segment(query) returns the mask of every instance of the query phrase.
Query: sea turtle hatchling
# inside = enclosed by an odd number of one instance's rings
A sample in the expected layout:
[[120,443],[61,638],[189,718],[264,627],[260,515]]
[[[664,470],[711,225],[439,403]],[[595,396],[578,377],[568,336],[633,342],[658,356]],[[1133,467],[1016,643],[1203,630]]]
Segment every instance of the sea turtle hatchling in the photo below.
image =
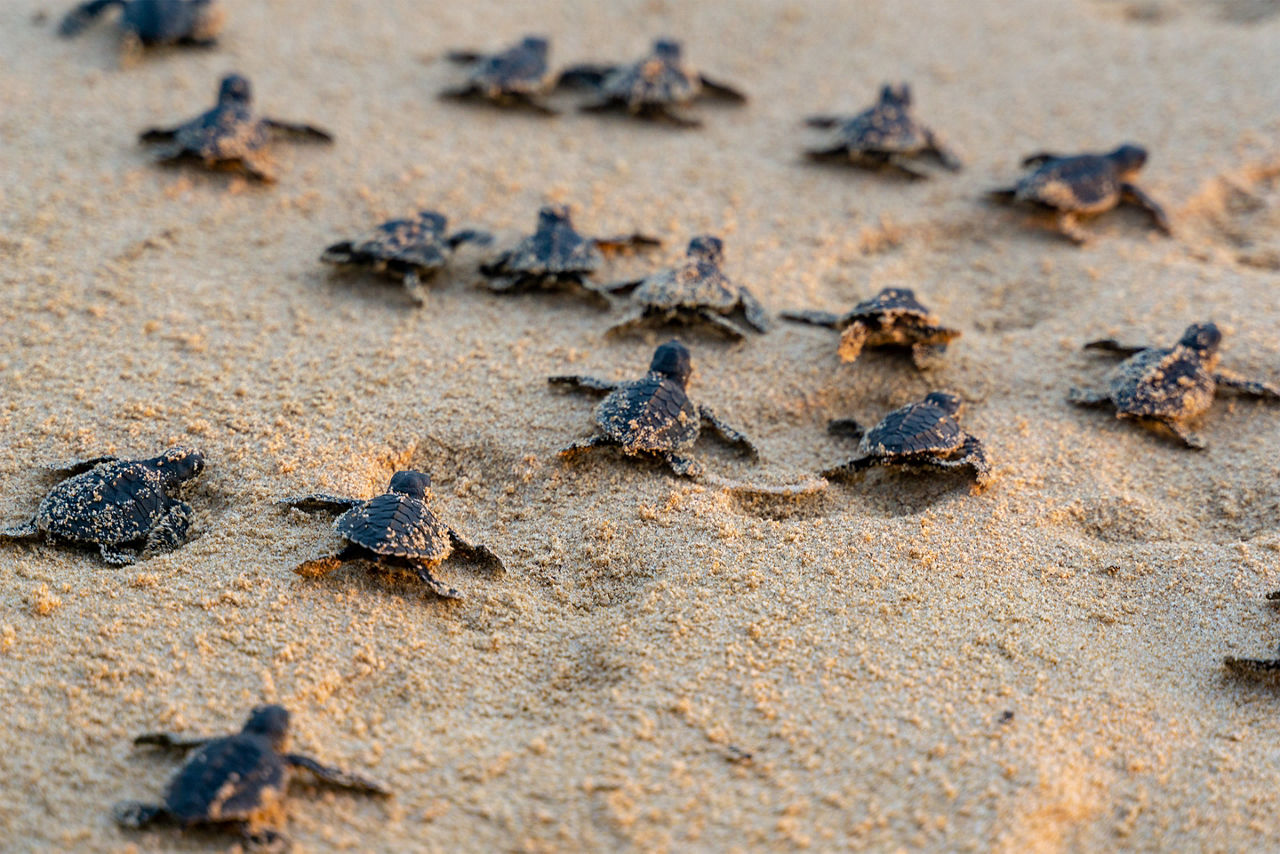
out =
[[589,277],[604,263],[606,254],[632,247],[652,247],[661,245],[658,239],[642,234],[621,235],[612,237],[592,237],[581,234],[574,228],[568,206],[548,205],[539,209],[535,232],[521,240],[516,246],[479,268],[490,291],[501,293],[512,293],[537,289],[572,288],[603,302],[608,300],[596,286],[589,282]]
[[225,19],[225,10],[218,0],[91,0],[75,7],[62,19],[58,31],[62,37],[73,37],[84,31],[94,20],[113,7],[119,7],[121,11],[119,23],[125,56],[134,55],[143,47],[170,45],[209,47],[214,46]]
[[724,249],[721,239],[708,235],[693,237],[688,246],[685,260],[681,265],[638,280],[602,286],[601,290],[610,293],[632,292],[632,300],[638,307],[606,332],[612,334],[646,323],[699,323],[708,324],[735,341],[745,338],[749,332],[729,317],[740,312],[748,326],[758,332],[768,332],[770,325],[767,313],[749,290],[732,282],[722,271]]
[[885,288],[875,296],[858,303],[844,315],[808,310],[781,313],[781,317],[787,320],[832,328],[842,332],[837,352],[842,361],[854,362],[864,349],[885,347],[910,348],[914,363],[920,369],[928,368],[945,352],[949,343],[961,335],[961,331],[940,325],[939,321],[916,297],[913,290],[905,288]]
[[692,366],[690,351],[677,340],[671,340],[656,349],[647,374],[638,380],[617,382],[587,376],[565,375],[549,377],[549,383],[607,395],[595,412],[596,434],[576,442],[560,451],[561,456],[569,456],[593,448],[618,446],[627,456],[654,456],[665,461],[677,475],[695,478],[705,475],[705,468],[699,463],[682,455],[698,440],[703,423],[709,424],[724,440],[758,457],[757,449],[746,436],[720,420],[710,408],[693,403],[686,392]]
[[391,791],[381,783],[353,773],[326,766],[308,756],[287,752],[290,715],[286,709],[275,704],[254,708],[240,733],[212,738],[190,738],[164,733],[151,733],[138,736],[133,743],[184,752],[194,751],[170,780],[159,805],[125,801],[114,808],[114,818],[120,826],[131,829],[170,824],[181,828],[206,827],[232,830],[241,834],[250,845],[281,849],[288,848],[288,841],[274,825],[281,819],[283,803],[293,772],[302,768],[323,783],[356,792],[384,796]]
[[896,87],[887,84],[882,87],[876,104],[853,116],[825,115],[810,116],[804,121],[808,126],[832,131],[831,137],[822,147],[806,150],[807,156],[814,160],[843,162],[871,169],[889,169],[911,178],[928,178],[928,173],[912,168],[907,161],[929,157],[948,170],[956,171],[962,168],[961,161],[932,130],[915,119],[911,110],[912,97],[909,86],[904,83]]
[[1217,368],[1220,358],[1221,332],[1214,323],[1199,323],[1189,326],[1174,347],[1124,346],[1112,339],[1094,341],[1085,345],[1085,349],[1126,357],[1124,361],[1111,371],[1104,388],[1093,390],[1071,389],[1067,399],[1078,406],[1114,406],[1117,418],[1138,421],[1148,425],[1162,425],[1190,449],[1204,449],[1207,443],[1186,428],[1186,422],[1205,413],[1210,408],[1218,386],[1226,387],[1251,396],[1280,400],[1280,387],[1247,379]]
[[540,98],[555,87],[557,76],[548,65],[549,40],[540,36],[527,36],[514,45],[494,54],[462,50],[450,51],[445,57],[452,62],[471,66],[465,84],[440,92],[444,99],[484,101],[502,106],[518,106],[528,108],[545,115],[555,115],[556,111],[542,103]]
[[367,268],[399,279],[412,297],[419,303],[425,302],[425,293],[422,281],[433,276],[444,267],[457,247],[469,241],[483,246],[492,242],[492,236],[486,232],[469,229],[447,234],[447,217],[434,211],[423,210],[413,218],[388,221],[356,240],[338,242],[329,246],[321,257],[322,261],[333,264]]
[[178,498],[183,486],[200,475],[206,466],[202,452],[177,445],[154,458],[129,460],[106,456],[74,462],[52,469],[67,478],[54,486],[39,504],[34,518],[24,525],[0,530],[0,538],[31,539],[46,537],[98,550],[109,565],[127,565],[138,560],[143,553],[171,551],[186,543],[194,510]]
[[1089,235],[1078,226],[1079,217],[1096,215],[1126,203],[1136,205],[1148,213],[1157,229],[1167,235],[1173,232],[1164,208],[1134,182],[1148,158],[1148,152],[1138,145],[1126,143],[1109,152],[1069,156],[1040,152],[1023,159],[1022,165],[1032,170],[1012,187],[994,190],[989,194],[995,201],[1023,203],[1055,215],[1057,229],[1076,244],[1088,243]]
[[953,393],[937,391],[929,394],[922,401],[911,403],[889,413],[869,431],[852,418],[830,421],[829,432],[859,440],[858,455],[847,462],[823,472],[826,477],[848,475],[878,466],[926,470],[945,470],[970,469],[979,488],[986,487],[990,477],[990,470],[982,442],[961,428],[956,419],[963,405],[961,399]]
[[413,471],[401,471],[392,476],[386,492],[368,500],[320,494],[287,500],[281,503],[304,510],[322,510],[341,513],[333,527],[348,545],[339,553],[305,562],[294,570],[303,576],[315,576],[333,571],[347,561],[364,560],[381,567],[409,569],[437,595],[444,598],[459,599],[463,594],[435,579],[430,571],[455,553],[501,568],[503,562],[485,546],[470,543],[436,517],[427,504],[431,482],[430,475]]
[[232,74],[222,78],[216,107],[174,128],[146,130],[140,136],[141,142],[166,144],[157,153],[157,160],[165,163],[196,159],[207,167],[237,169],[256,179],[266,182],[275,180],[265,163],[265,149],[274,133],[285,133],[301,139],[329,143],[333,137],[326,131],[310,125],[290,123],[254,115],[252,108],[252,93],[249,81],[241,75]]
[[735,103],[744,103],[747,97],[737,89],[707,77],[683,60],[682,43],[669,39],[657,39],[649,55],[630,65],[581,64],[567,68],[560,75],[559,84],[568,87],[587,88],[596,92],[597,98],[581,107],[586,112],[603,112],[619,110],[640,118],[664,120],[680,126],[693,127],[700,125],[698,120],[675,113],[672,108],[686,106],[703,96],[711,96]]

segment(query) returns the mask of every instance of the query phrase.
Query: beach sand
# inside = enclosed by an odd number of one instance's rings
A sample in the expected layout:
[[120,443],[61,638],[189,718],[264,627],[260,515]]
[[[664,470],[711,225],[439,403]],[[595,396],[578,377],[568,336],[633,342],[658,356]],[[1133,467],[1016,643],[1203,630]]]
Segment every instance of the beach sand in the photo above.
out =
[[[181,550],[121,569],[55,544],[0,548],[0,833],[5,851],[201,851],[236,844],[231,837],[117,830],[110,809],[120,799],[156,800],[177,762],[130,746],[142,731],[232,732],[256,703],[281,702],[294,711],[296,749],[388,781],[398,794],[382,802],[295,784],[286,831],[303,851],[1264,850],[1280,835],[1275,688],[1227,679],[1220,659],[1274,650],[1280,618],[1262,597],[1279,586],[1280,410],[1225,394],[1199,426],[1211,448],[1202,454],[1064,400],[1069,386],[1097,384],[1112,362],[1079,351],[1093,337],[1171,343],[1191,321],[1214,320],[1225,330],[1224,366],[1280,380],[1280,92],[1274,71],[1280,6],[1259,0],[965,2],[473,2],[228,0],[228,30],[216,51],[161,51],[122,71],[112,26],[63,42],[52,33],[66,2],[9,0],[0,33],[2,380],[0,521],[24,521],[52,482],[37,466],[86,455],[148,456],[178,441],[203,447],[210,467],[191,491],[197,537]],[[695,454],[721,475],[781,482],[851,456],[852,443],[825,434],[828,418],[876,418],[939,387],[970,401],[961,423],[986,442],[998,479],[979,496],[963,480],[877,472],[802,500],[739,498],[604,451],[565,464],[555,451],[592,430],[592,399],[549,389],[548,374],[640,375],[669,329],[605,340],[608,313],[564,295],[499,298],[474,287],[481,250],[464,249],[418,310],[396,286],[318,264],[324,245],[426,206],[514,242],[547,201],[569,203],[586,233],[656,232],[664,248],[611,261],[601,279],[632,278],[678,260],[692,234],[723,235],[729,273],[772,309],[842,309],[888,285],[908,286],[964,335],[932,374],[875,351],[842,365],[830,331],[787,324],[737,345],[692,330],[693,393],[763,448],[761,467],[706,439]],[[436,101],[460,73],[441,59],[450,47],[500,48],[528,31],[550,34],[554,62],[638,57],[655,34],[683,37],[692,62],[751,93],[746,108],[704,106],[697,132],[569,113],[555,120]],[[349,568],[320,581],[299,578],[291,567],[337,546],[328,517],[277,508],[275,499],[318,490],[370,497],[406,466],[432,472],[439,515],[506,558],[505,576],[452,561],[439,574],[469,596],[458,604],[429,598],[412,579]],[[1141,181],[1175,216],[1176,238],[1156,236],[1139,213],[1115,212],[1086,226],[1097,239],[1083,250],[981,199],[1031,151],[1106,149],[1128,139],[1152,150]],[[135,134],[206,110],[228,70],[251,78],[262,113],[331,127],[336,146],[276,146],[278,185],[152,164]],[[919,115],[956,145],[968,168],[918,183],[802,162],[804,114],[863,108],[883,81],[911,81]]]

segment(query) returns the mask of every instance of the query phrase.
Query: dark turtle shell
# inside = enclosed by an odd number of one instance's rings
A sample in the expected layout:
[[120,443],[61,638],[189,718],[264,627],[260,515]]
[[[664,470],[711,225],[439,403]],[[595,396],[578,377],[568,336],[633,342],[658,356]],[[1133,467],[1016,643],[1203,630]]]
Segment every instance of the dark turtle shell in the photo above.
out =
[[1195,351],[1180,347],[1146,349],[1132,356],[1114,369],[1106,384],[1118,412],[1135,417],[1170,418],[1189,418],[1206,412],[1212,405],[1216,384],[1211,374],[1206,370],[1203,358]]
[[742,301],[741,289],[724,274],[720,266],[723,256],[722,245],[718,238],[704,236],[691,240],[686,259],[681,265],[658,273],[644,279],[634,293],[634,301],[654,309],[707,308],[726,313],[736,308]]
[[327,249],[326,256],[339,256],[342,263],[372,266],[378,266],[389,261],[396,261],[418,268],[422,273],[438,270],[446,264],[453,250],[446,236],[447,220],[445,216],[433,211],[421,211],[416,218],[391,220],[380,225],[359,239],[335,244]]
[[196,750],[170,781],[164,795],[164,806],[178,823],[186,825],[216,822],[247,821],[281,801],[288,783],[289,769],[267,736],[242,731],[235,735],[214,739]]
[[116,4],[91,0],[72,9],[63,19],[59,28],[59,34],[65,37],[75,36],[81,32],[110,5],[122,5],[120,28],[132,34],[145,46],[173,44],[188,42],[210,42],[221,29],[226,14],[217,0],[122,0]]
[[596,422],[602,433],[617,441],[626,452],[672,452],[693,444],[699,436],[701,421],[698,409],[690,400],[680,381],[656,372],[651,372],[641,379],[623,384],[608,395],[596,409]]
[[1071,156],[1037,155],[1025,161],[1035,168],[1016,183],[1014,193],[1015,199],[1062,211],[1084,213],[1097,213],[1114,207],[1121,199],[1128,181],[1133,178],[1146,162],[1147,152],[1139,146],[1126,144],[1108,153],[1089,153]]
[[915,319],[928,323],[936,322],[930,312],[916,297],[913,290],[905,288],[885,288],[876,295],[856,304],[843,319],[846,324],[858,320],[875,320],[885,324],[900,319]]
[[682,60],[682,49],[679,43],[668,40],[657,40],[650,54],[636,63],[618,68],[607,75],[601,84],[600,94],[607,100],[623,103],[634,110],[652,106],[688,104],[702,92],[701,76]]
[[480,57],[468,74],[468,83],[487,96],[495,98],[505,94],[538,94],[550,85],[552,76],[548,63],[549,42],[545,37],[527,36],[520,42],[507,49],[497,53]]
[[887,85],[882,88],[878,102],[871,107],[853,116],[839,126],[836,132],[841,142],[850,150],[870,154],[910,154],[920,152],[931,147],[933,142],[927,129],[913,118],[910,108],[910,91],[905,85],[895,88]]
[[216,106],[177,128],[174,142],[185,151],[211,162],[228,161],[245,157],[263,148],[269,140],[268,128],[253,114],[250,85],[248,80],[238,75],[228,75],[221,84],[219,101]]
[[482,272],[492,276],[509,275],[530,276],[585,275],[597,270],[605,261],[595,239],[578,233],[572,223],[569,209],[564,206],[545,206],[539,212],[536,232],[523,239],[512,249],[504,253],[493,262],[482,267]]
[[885,458],[904,456],[946,454],[959,450],[967,437],[954,417],[956,397],[934,393],[919,402],[909,404],[888,414],[862,438],[859,452],[865,456]]
[[421,498],[398,492],[386,492],[345,513],[336,520],[335,529],[344,538],[376,555],[387,557],[401,557],[435,562],[444,560],[452,551],[453,546],[449,531],[432,513]]

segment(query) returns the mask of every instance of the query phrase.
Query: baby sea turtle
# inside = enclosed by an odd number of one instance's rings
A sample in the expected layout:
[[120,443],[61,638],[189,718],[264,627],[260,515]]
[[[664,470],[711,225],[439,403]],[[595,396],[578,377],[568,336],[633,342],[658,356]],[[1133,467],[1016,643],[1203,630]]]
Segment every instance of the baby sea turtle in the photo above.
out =
[[612,334],[643,323],[707,323],[734,340],[745,338],[749,332],[729,318],[740,310],[747,325],[758,332],[767,332],[770,327],[767,313],[749,290],[733,283],[721,270],[724,250],[721,239],[708,235],[693,237],[688,246],[686,260],[681,265],[638,280],[602,286],[602,290],[611,293],[634,291],[631,301],[640,307],[606,331]]
[[289,711],[279,705],[267,705],[254,708],[240,733],[215,738],[189,738],[163,733],[148,733],[135,738],[134,744],[193,753],[168,783],[161,804],[121,803],[114,810],[115,821],[125,828],[136,829],[170,823],[185,829],[202,826],[238,831],[250,845],[288,848],[288,840],[272,825],[281,820],[283,803],[293,771],[303,769],[328,785],[374,795],[390,795],[390,790],[381,783],[353,773],[323,765],[307,756],[288,752]]
[[904,83],[897,87],[886,84],[881,88],[878,103],[854,116],[822,115],[809,116],[805,121],[808,126],[833,131],[831,138],[823,147],[807,150],[806,154],[813,160],[846,162],[863,167],[877,169],[891,169],[910,178],[928,178],[928,174],[910,167],[907,162],[912,159],[931,158],[947,169],[957,171],[963,167],[959,158],[945,146],[933,131],[916,120],[911,113],[911,92],[909,86]]
[[462,598],[462,593],[433,578],[431,570],[455,553],[502,568],[502,561],[484,545],[473,545],[437,518],[427,505],[431,480],[429,475],[413,471],[401,471],[392,476],[387,492],[367,500],[320,494],[289,500],[282,503],[301,509],[343,512],[334,523],[335,530],[349,544],[337,554],[307,561],[294,571],[307,576],[321,575],[334,570],[347,561],[364,560],[381,567],[410,569],[440,597],[454,599]]
[[221,81],[217,106],[184,124],[168,129],[149,129],[139,136],[144,143],[168,143],[157,152],[159,162],[175,162],[186,159],[201,161],[206,167],[237,169],[258,180],[274,181],[273,175],[268,171],[265,160],[265,149],[274,132],[285,133],[301,139],[329,143],[333,138],[328,132],[310,125],[288,123],[274,119],[255,116],[252,111],[252,94],[249,80],[237,74],[230,74]]
[[174,446],[155,458],[125,461],[111,455],[74,462],[52,469],[67,478],[52,488],[38,506],[35,517],[25,525],[0,530],[0,537],[11,539],[35,539],[45,537],[98,549],[108,565],[128,565],[139,559],[143,552],[171,551],[186,543],[194,510],[178,497],[184,485],[204,472],[204,454],[192,448]]
[[665,120],[681,126],[692,127],[700,125],[699,121],[673,112],[672,108],[686,106],[702,96],[711,96],[737,103],[746,102],[746,96],[736,89],[705,76],[682,59],[682,44],[670,39],[659,39],[654,42],[651,53],[634,64],[616,66],[592,64],[577,65],[566,69],[560,76],[560,85],[590,88],[597,93],[598,99],[581,107],[584,111],[597,112],[620,110],[641,118]]
[[597,434],[578,441],[559,452],[563,457],[597,447],[619,447],[627,456],[655,456],[665,461],[677,475],[696,478],[706,473],[702,464],[681,455],[697,441],[704,421],[728,442],[741,448],[753,456],[759,456],[756,448],[746,436],[721,421],[710,408],[692,403],[687,394],[687,386],[692,369],[690,351],[677,340],[671,340],[656,349],[647,374],[638,380],[617,382],[586,376],[554,376],[549,378],[550,383],[607,395],[595,411]]
[[850,362],[856,360],[864,348],[895,347],[910,347],[915,366],[926,369],[946,351],[948,344],[961,335],[961,331],[940,325],[937,318],[919,301],[910,288],[885,288],[876,296],[858,303],[847,313],[842,316],[826,312],[809,310],[781,313],[784,319],[832,328],[842,332],[837,354],[843,361]]
[[486,245],[492,241],[492,236],[486,232],[470,229],[446,234],[447,218],[438,212],[423,210],[415,218],[393,220],[377,226],[373,231],[354,241],[343,241],[329,246],[321,257],[323,262],[367,268],[399,279],[414,299],[420,303],[425,302],[422,280],[433,276],[444,267],[457,247],[468,242]]
[[535,232],[491,262],[479,267],[488,288],[495,292],[510,293],[540,288],[573,288],[600,299],[606,299],[595,286],[587,278],[604,263],[605,255],[629,247],[652,247],[661,245],[658,239],[642,234],[623,235],[611,237],[588,237],[575,231],[568,206],[550,205],[539,209]]
[[542,103],[540,98],[554,88],[558,76],[548,66],[549,40],[540,36],[527,36],[518,43],[493,55],[474,51],[451,51],[446,56],[453,63],[471,65],[466,83],[459,87],[444,90],[440,97],[457,100],[482,100],[502,106],[522,106],[546,115],[555,115],[556,111]]
[[1099,214],[1125,203],[1136,205],[1149,213],[1157,229],[1167,235],[1172,233],[1170,222],[1163,208],[1133,181],[1148,159],[1148,152],[1138,145],[1125,144],[1108,153],[1068,156],[1046,153],[1035,154],[1023,159],[1022,165],[1032,170],[1012,187],[991,191],[990,196],[997,201],[1024,203],[1055,215],[1057,229],[1076,244],[1086,243],[1090,236],[1078,226],[1079,217]]
[[823,473],[827,477],[856,473],[875,466],[885,466],[929,470],[970,469],[980,489],[989,482],[990,472],[982,442],[963,430],[957,420],[963,401],[953,393],[932,392],[922,400],[890,412],[869,431],[853,419],[830,421],[829,432],[860,440],[858,456]]
[[225,10],[217,0],[91,0],[75,7],[63,18],[58,31],[62,37],[74,37],[83,31],[102,14],[113,7],[119,7],[123,44],[126,55],[136,54],[142,47],[173,45],[208,47],[213,46],[225,20]]
[[1118,418],[1138,421],[1148,425],[1163,425],[1189,448],[1204,449],[1207,443],[1186,428],[1184,423],[1203,414],[1210,408],[1217,388],[1223,386],[1251,396],[1280,400],[1280,387],[1245,379],[1233,373],[1217,370],[1222,334],[1213,322],[1190,325],[1172,348],[1121,345],[1111,338],[1085,344],[1085,349],[1122,356],[1126,359],[1109,374],[1105,388],[1096,390],[1070,389],[1069,402],[1083,406],[1113,406]]

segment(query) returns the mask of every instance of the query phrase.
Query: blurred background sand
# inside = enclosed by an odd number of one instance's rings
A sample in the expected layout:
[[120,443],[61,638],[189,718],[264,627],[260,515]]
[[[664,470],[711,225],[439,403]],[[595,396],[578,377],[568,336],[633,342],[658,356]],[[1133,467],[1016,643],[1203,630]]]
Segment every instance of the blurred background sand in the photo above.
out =
[[[1092,337],[1168,343],[1190,322],[1211,318],[1226,330],[1225,366],[1280,380],[1280,231],[1280,6],[1272,0],[669,3],[227,0],[228,28],[216,51],[161,52],[121,71],[113,26],[64,42],[52,34],[66,2],[8,0],[0,29],[2,416],[0,521],[25,520],[50,484],[34,466],[89,454],[148,455],[175,441],[203,446],[212,464],[192,494],[199,537],[179,551],[121,570],[55,545],[0,549],[0,703],[8,710],[0,755],[0,838],[6,851],[201,851],[234,839],[117,831],[109,815],[115,800],[156,798],[177,763],[130,748],[141,730],[236,730],[252,704],[279,700],[295,712],[297,748],[388,780],[400,794],[384,803],[295,786],[287,831],[302,850],[997,850],[1263,850],[1280,835],[1276,694],[1224,678],[1220,657],[1273,650],[1280,622],[1261,597],[1277,587],[1278,408],[1225,395],[1200,427],[1211,448],[1200,455],[1063,400],[1069,385],[1097,382],[1111,363],[1078,351]],[[323,246],[424,206],[514,241],[546,201],[570,203],[584,232],[657,232],[665,248],[612,262],[601,278],[632,277],[677,259],[693,233],[724,236],[728,271],[771,308],[844,308],[887,285],[907,285],[964,335],[932,375],[877,353],[840,365],[830,331],[786,325],[739,345],[688,332],[697,370],[691,390],[763,446],[764,472],[708,440],[697,455],[728,476],[782,477],[847,458],[853,447],[823,431],[829,417],[870,419],[943,386],[971,401],[963,423],[986,441],[1000,480],[977,498],[959,481],[877,473],[804,501],[736,499],[604,452],[566,466],[554,451],[591,429],[592,400],[547,389],[549,373],[637,376],[666,330],[605,342],[606,313],[568,296],[494,297],[473,287],[477,251],[464,250],[418,311],[398,288],[317,264]],[[500,48],[528,31],[550,34],[554,62],[639,57],[655,34],[683,37],[691,61],[752,94],[746,109],[699,107],[707,126],[694,133],[570,113],[556,120],[439,103],[434,93],[460,76],[440,58],[449,47]],[[504,578],[452,563],[440,574],[471,597],[458,605],[427,598],[412,580],[349,570],[315,582],[289,569],[334,545],[327,518],[280,510],[273,499],[316,490],[371,496],[408,466],[433,472],[441,516],[506,557]],[[1135,213],[1114,213],[1088,226],[1098,239],[1083,251],[981,201],[1030,151],[1107,149],[1127,139],[1152,149],[1142,184],[1170,207],[1179,234],[1163,240]],[[336,147],[276,147],[280,183],[263,188],[226,175],[154,168],[135,134],[206,110],[228,70],[249,75],[263,113],[331,127]],[[916,184],[801,162],[804,114],[865,107],[883,81],[911,81],[919,112],[967,158],[967,171]]]

